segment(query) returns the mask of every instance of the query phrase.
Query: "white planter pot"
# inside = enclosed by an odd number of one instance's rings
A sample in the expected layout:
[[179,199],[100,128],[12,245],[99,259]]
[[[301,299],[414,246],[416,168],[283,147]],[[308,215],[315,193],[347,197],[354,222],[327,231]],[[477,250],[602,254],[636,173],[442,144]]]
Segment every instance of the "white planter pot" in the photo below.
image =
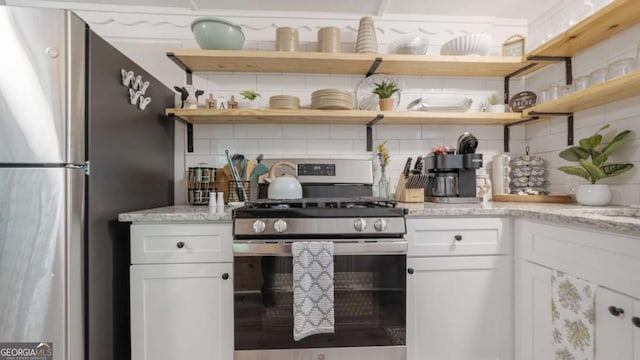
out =
[[583,185],[580,185],[576,194],[576,199],[579,204],[591,206],[600,206],[607,205],[611,198],[611,193],[608,185],[604,184],[587,184]]
[[495,113],[504,113],[505,111],[505,104],[499,104],[495,105],[491,105],[490,108],[490,112]]

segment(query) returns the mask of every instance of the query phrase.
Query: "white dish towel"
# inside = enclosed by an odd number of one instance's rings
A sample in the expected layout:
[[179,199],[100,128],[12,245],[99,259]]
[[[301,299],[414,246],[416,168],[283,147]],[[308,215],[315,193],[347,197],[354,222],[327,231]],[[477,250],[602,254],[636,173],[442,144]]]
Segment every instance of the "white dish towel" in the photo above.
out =
[[334,281],[333,242],[316,242],[293,242],[292,247],[293,264],[294,328],[294,340],[297,341],[311,335],[323,333],[334,333]]
[[553,340],[554,359],[559,360],[571,359],[594,360],[595,295],[597,287],[593,284],[558,271],[553,271],[551,276]]

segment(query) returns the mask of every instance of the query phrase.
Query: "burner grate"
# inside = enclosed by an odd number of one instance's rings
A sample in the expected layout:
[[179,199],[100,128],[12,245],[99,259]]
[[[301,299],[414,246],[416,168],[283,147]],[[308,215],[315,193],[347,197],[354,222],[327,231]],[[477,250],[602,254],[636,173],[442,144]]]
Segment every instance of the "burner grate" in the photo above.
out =
[[244,207],[249,209],[266,208],[281,209],[290,208],[330,208],[334,209],[345,208],[395,208],[397,203],[395,200],[375,197],[349,197],[321,198],[283,199],[285,200],[263,199],[247,202]]

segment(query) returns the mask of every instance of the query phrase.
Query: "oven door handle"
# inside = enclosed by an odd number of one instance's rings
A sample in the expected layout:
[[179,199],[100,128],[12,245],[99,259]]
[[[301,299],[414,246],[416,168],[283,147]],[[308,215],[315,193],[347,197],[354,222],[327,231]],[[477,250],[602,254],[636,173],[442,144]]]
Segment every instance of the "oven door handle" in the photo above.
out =
[[[360,241],[354,242],[334,242],[334,255],[401,255],[407,253],[408,243],[404,240],[379,242],[379,241]],[[234,242],[233,246],[234,256],[292,256],[291,245],[291,241],[285,242],[267,243]]]

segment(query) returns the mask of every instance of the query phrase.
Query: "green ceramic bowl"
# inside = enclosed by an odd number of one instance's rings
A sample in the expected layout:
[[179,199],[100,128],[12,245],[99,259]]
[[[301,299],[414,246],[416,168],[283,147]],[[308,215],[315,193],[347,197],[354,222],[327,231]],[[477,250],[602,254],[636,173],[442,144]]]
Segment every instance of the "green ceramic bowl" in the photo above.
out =
[[245,37],[239,25],[237,25],[222,19],[208,17],[195,19],[191,25],[191,29],[199,46],[203,49],[242,50],[245,39]]

